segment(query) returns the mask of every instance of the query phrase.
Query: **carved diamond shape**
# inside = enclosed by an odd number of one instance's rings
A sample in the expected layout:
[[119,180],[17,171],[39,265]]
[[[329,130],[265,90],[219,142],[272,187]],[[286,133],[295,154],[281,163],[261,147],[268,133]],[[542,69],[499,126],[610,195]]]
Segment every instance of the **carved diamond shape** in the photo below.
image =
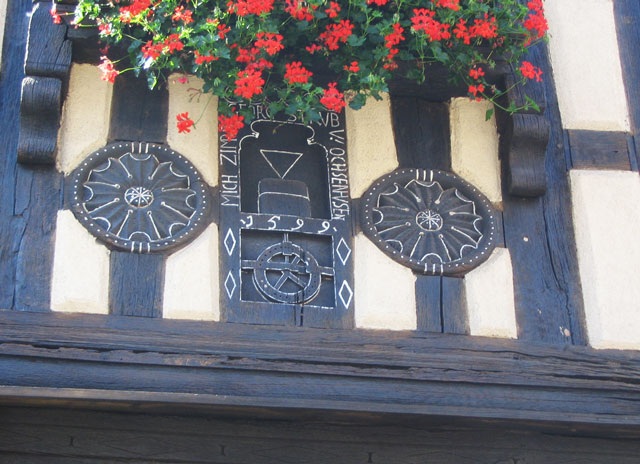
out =
[[229,271],[229,272],[226,279],[224,284],[226,292],[229,298],[232,298],[234,292],[236,288],[236,282],[233,276],[231,271]]
[[228,231],[223,242],[226,250],[229,256],[232,254],[236,244],[236,240],[234,235],[231,229],[228,229]]
[[353,292],[350,287],[347,281],[345,280],[342,284],[338,294],[345,308],[348,308],[351,302],[353,296]]
[[341,237],[338,245],[336,248],[336,252],[341,261],[343,265],[345,265],[349,258],[351,253],[351,250],[344,239],[344,238]]

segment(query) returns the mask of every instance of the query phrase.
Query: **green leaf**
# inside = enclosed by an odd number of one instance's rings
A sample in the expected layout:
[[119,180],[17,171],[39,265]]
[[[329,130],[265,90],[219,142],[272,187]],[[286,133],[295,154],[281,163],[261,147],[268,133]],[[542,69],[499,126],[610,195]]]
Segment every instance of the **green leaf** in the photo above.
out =
[[488,121],[491,119],[494,113],[494,109],[493,108],[486,111],[485,120]]

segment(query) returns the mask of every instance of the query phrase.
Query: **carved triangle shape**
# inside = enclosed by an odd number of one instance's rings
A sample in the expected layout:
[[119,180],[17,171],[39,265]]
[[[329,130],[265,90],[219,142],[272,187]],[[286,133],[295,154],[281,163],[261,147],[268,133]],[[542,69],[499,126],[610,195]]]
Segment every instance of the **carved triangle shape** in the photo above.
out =
[[304,153],[273,150],[260,149],[260,153],[280,179],[284,179],[289,172],[302,156]]

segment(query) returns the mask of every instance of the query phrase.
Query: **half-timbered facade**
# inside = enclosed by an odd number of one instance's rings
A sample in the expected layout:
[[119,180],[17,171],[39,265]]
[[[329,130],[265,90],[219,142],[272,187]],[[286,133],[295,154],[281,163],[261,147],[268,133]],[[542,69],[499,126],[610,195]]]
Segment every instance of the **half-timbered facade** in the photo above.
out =
[[[273,119],[264,107],[253,107],[256,120],[230,141],[217,129],[217,102],[198,97],[199,81],[173,79],[151,92],[143,80],[124,74],[113,85],[99,79],[97,38],[84,29],[51,22],[49,1],[0,0],[0,27],[4,27],[0,84],[1,142],[0,239],[0,461],[10,463],[377,463],[634,463],[640,461],[640,243],[640,52],[640,8],[635,0],[546,0],[551,41],[532,50],[529,59],[544,71],[544,83],[528,85],[544,113],[498,114],[487,120],[488,103],[472,101],[433,70],[430,85],[416,86],[398,79],[382,101],[369,101],[361,111],[325,112],[318,123]],[[196,131],[180,135],[173,122],[176,113],[202,114]],[[514,77],[508,66],[498,66],[492,81],[507,87]],[[525,97],[513,91],[508,98],[517,103]]]

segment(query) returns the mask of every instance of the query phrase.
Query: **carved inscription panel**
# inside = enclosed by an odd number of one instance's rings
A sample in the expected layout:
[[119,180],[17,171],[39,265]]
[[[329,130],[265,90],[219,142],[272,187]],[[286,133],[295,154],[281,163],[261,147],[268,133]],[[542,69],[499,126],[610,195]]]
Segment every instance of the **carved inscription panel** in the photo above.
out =
[[230,322],[348,328],[353,326],[352,226],[347,165],[346,136],[343,116],[330,112],[323,113],[320,121],[305,125],[293,119],[273,121],[267,118],[264,108],[255,105],[256,120],[231,140],[220,134],[219,146],[220,166],[220,214],[222,309],[223,319]]

